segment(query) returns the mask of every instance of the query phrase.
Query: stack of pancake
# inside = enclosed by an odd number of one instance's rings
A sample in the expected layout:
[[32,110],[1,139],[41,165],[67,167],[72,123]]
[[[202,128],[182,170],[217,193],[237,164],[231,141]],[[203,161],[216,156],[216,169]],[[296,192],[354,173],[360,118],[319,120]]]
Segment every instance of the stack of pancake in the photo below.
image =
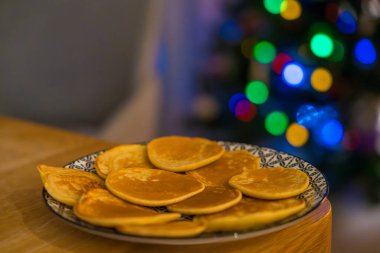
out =
[[[309,184],[309,176],[297,169],[281,168],[260,168],[260,158],[244,150],[226,151],[218,143],[207,139],[176,136],[156,138],[145,145],[134,144],[117,146],[104,152],[97,157],[95,164],[96,174],[75,169],[54,167],[42,165],[38,167],[44,187],[53,198],[73,208],[74,214],[86,222],[96,225],[115,228],[122,233],[153,237],[191,237],[204,233],[220,231],[241,231],[261,227],[295,214],[305,208],[305,201],[296,197],[306,190]],[[152,208],[165,206],[168,212],[159,212]],[[182,219],[183,215],[191,215],[192,220]]]

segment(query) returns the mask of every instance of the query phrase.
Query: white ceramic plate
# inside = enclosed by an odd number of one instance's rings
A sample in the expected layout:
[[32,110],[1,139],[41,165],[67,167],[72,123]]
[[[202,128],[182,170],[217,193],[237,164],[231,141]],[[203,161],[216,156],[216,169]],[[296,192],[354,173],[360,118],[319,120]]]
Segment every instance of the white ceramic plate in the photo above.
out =
[[[81,220],[74,215],[71,207],[65,205],[55,200],[43,189],[43,198],[48,208],[59,217],[70,224],[84,231],[106,237],[121,240],[134,242],[156,244],[179,245],[201,244],[234,241],[259,236],[283,229],[299,221],[304,218],[319,206],[328,193],[328,184],[323,174],[315,167],[300,158],[281,152],[272,149],[239,143],[223,142],[218,142],[228,150],[246,150],[261,158],[261,167],[265,168],[278,166],[290,168],[297,168],[308,174],[310,180],[310,184],[307,190],[298,197],[305,200],[306,204],[306,208],[301,213],[259,229],[255,229],[242,232],[229,232],[205,234],[196,237],[175,239],[171,238],[155,238],[134,236],[122,234],[113,229],[93,225]],[[87,155],[68,164],[64,167],[72,168],[95,173],[94,162],[96,158],[102,151]],[[165,208],[160,207],[154,209],[160,212],[167,212]],[[192,216],[186,216],[182,219],[192,219]]]

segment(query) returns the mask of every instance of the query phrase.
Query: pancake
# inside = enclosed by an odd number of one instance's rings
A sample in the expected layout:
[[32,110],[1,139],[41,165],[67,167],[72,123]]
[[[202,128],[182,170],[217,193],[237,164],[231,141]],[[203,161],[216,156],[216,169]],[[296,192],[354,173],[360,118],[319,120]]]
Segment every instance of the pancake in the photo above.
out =
[[163,224],[156,224],[140,226],[138,225],[132,225],[116,227],[119,232],[127,234],[150,237],[164,237],[173,238],[188,237],[192,237],[200,234],[205,230],[205,225],[198,222],[186,221],[174,221]]
[[149,159],[157,168],[175,172],[182,172],[199,168],[203,166],[211,163],[219,159],[224,154],[224,147],[213,141],[202,138],[194,138],[178,136],[170,136],[153,139],[147,146]]
[[157,223],[162,223],[174,220],[180,217],[180,214],[176,213],[160,213],[148,208],[135,205],[124,201],[111,194],[110,192],[104,189],[92,189],[82,195],[80,199],[73,209],[75,215],[84,220],[92,224],[107,227],[111,227],[134,224],[135,225],[141,225]]
[[66,170],[66,168],[58,167],[49,166],[45,165],[38,165],[37,168],[39,172],[43,185],[46,183],[47,176],[51,173],[56,173],[62,170]]
[[96,171],[98,175],[105,179],[109,172],[113,169],[125,168],[132,167],[140,167],[155,168],[150,162],[147,155],[147,149],[145,145],[135,144],[131,144],[129,145],[120,145],[108,150],[101,154],[96,158],[95,167]]
[[242,195],[240,191],[234,189],[218,186],[206,186],[204,190],[194,196],[172,205],[167,206],[168,210],[190,215],[208,214],[218,212],[226,209],[238,203],[241,199]]
[[157,169],[156,170],[144,168],[127,168],[125,169],[112,170],[107,177],[106,182],[106,187],[114,194],[119,197],[132,203],[148,206],[163,206],[179,202],[192,196],[204,190],[204,185],[192,177],[190,176]]
[[302,199],[293,198],[278,200],[262,200],[250,198],[244,198],[236,205],[223,211],[217,213],[200,216],[196,216],[195,220],[206,224],[206,232],[227,231],[241,231],[249,229],[256,228],[275,222],[290,216],[299,212],[305,208],[305,203]]
[[232,176],[238,175],[244,171],[257,170],[260,166],[260,158],[251,154],[247,151],[243,150],[238,150],[234,151],[226,151],[220,159],[213,163],[196,170],[190,171],[186,173],[194,177],[206,185],[213,186],[228,186],[228,182]]
[[262,199],[280,199],[293,197],[303,192],[308,188],[309,182],[309,178],[307,174],[297,169],[277,167],[275,168],[268,168],[252,171],[234,176],[229,180],[229,184],[233,187],[240,190],[245,195]]
[[72,206],[77,202],[82,194],[87,191],[94,188],[104,188],[104,181],[96,175],[92,173],[83,171],[76,169],[65,168],[55,167],[43,165],[39,165],[38,169],[40,173],[43,184],[48,193],[55,199],[67,205]]

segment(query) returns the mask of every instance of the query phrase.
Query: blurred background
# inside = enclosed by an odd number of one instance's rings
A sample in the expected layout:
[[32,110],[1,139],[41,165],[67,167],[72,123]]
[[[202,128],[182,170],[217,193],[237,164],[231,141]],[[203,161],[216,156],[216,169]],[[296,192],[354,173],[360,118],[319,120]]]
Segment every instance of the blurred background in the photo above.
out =
[[376,252],[380,235],[380,68],[379,60],[380,46],[380,0],[347,1],[299,0],[186,0],[102,1],[1,0],[0,8],[0,113],[69,129],[118,143],[124,143],[148,140],[157,136],[177,134],[248,143],[270,147],[299,156],[316,166],[326,175],[330,185],[330,199],[333,206],[333,252]]

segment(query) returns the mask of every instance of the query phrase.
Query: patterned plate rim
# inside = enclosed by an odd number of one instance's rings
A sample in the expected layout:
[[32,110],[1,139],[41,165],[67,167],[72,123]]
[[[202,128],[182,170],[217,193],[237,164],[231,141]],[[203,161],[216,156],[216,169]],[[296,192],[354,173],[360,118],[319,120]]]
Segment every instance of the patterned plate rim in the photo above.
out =
[[[309,207],[306,211],[275,223],[273,223],[265,227],[241,232],[221,232],[209,234],[202,234],[201,236],[188,238],[165,238],[143,237],[123,234],[114,229],[97,226],[87,223],[75,217],[74,221],[64,216],[52,207],[48,202],[52,200],[60,204],[59,209],[72,209],[57,201],[56,201],[50,196],[44,188],[42,190],[42,197],[48,209],[62,220],[79,229],[99,236],[125,241],[150,244],[175,245],[189,245],[217,243],[240,240],[259,236],[275,232],[283,229],[297,223],[311,215],[314,210],[327,198],[329,191],[329,187],[325,175],[314,166],[297,156],[273,149],[265,147],[243,143],[223,141],[217,141],[226,147],[226,150],[231,150],[246,149],[246,147],[259,151],[264,150],[268,152],[272,152],[276,154],[293,157],[310,167],[304,168],[304,170],[298,167],[297,168],[305,172],[311,177],[311,176],[306,169],[312,168],[318,172],[320,178],[322,178],[324,183],[325,189],[317,202]],[[75,163],[91,156],[96,156],[108,149],[102,150],[85,155],[66,164],[64,167],[68,168]],[[229,149],[234,146],[239,146],[235,149]]]

